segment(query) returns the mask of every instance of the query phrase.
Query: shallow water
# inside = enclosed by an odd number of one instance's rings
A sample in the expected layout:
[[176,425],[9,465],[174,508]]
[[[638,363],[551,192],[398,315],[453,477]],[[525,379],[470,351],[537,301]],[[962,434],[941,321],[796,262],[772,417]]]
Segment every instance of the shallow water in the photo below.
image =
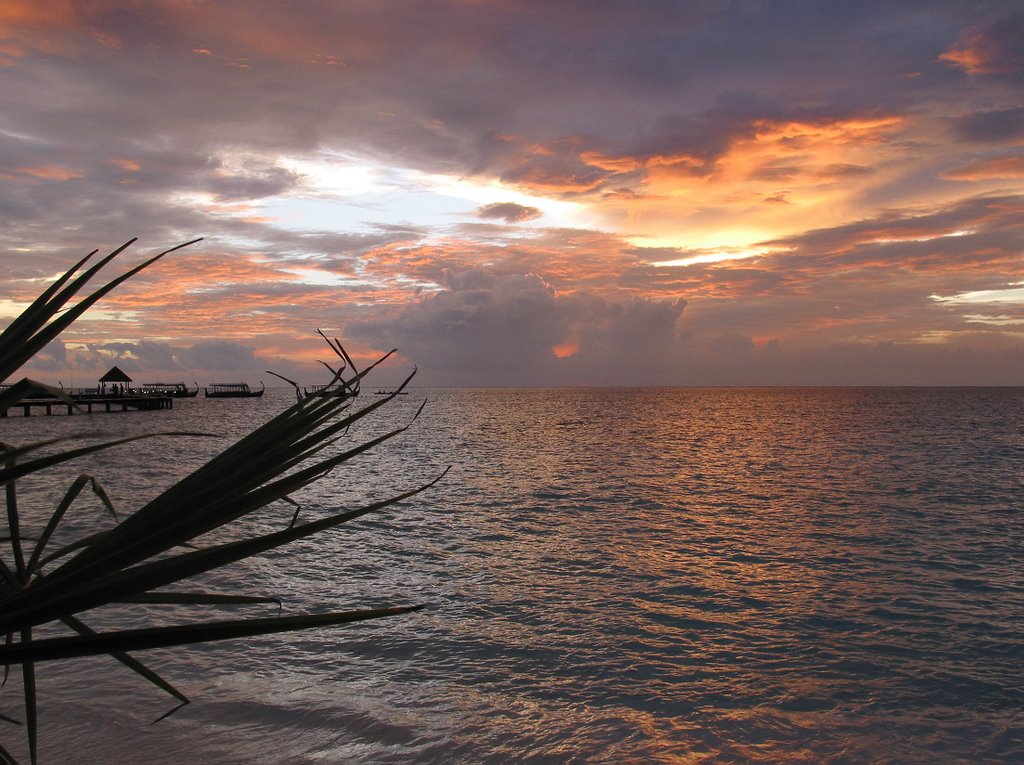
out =
[[[608,762],[1007,763],[1024,761],[1024,559],[1020,497],[1024,456],[1024,389],[752,389],[421,390],[398,400],[349,435],[357,441],[406,422],[425,396],[428,406],[409,431],[298,496],[306,519],[408,488],[453,466],[443,482],[411,501],[275,554],[231,567],[209,585],[282,595],[288,612],[426,602],[424,612],[349,627],[140,654],[194,701],[157,725],[148,724],[174,704],[110,659],[89,659],[40,666],[42,762],[402,763],[409,762]],[[226,439],[154,439],[116,449],[64,471],[65,483],[82,471],[97,475],[121,510],[129,511],[288,403],[288,391],[271,389],[262,400],[181,400],[172,411],[1,420],[2,440],[21,443],[54,434],[101,429],[113,434],[199,428],[227,433]],[[76,535],[105,522],[97,501],[81,499],[67,530]],[[53,503],[52,486],[25,485],[21,500],[41,513]],[[21,716],[17,676],[3,688],[1,712]],[[258,523],[276,529],[290,520],[291,507],[270,508]],[[23,751],[20,730],[4,725],[2,742],[15,753]],[[150,610],[153,620],[178,621],[185,615],[168,607]]]

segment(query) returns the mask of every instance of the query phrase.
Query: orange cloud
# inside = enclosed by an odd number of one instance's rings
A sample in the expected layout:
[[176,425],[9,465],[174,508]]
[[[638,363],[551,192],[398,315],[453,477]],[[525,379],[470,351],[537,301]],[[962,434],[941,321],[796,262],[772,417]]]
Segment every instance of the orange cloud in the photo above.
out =
[[580,350],[580,345],[578,341],[569,341],[550,347],[555,356],[560,359],[569,358],[577,354]]
[[234,57],[218,55],[206,48],[195,48],[192,52],[197,55],[211,58],[222,62],[228,66],[244,69],[252,69],[248,58],[243,57]]
[[889,140],[903,128],[904,119],[893,115],[868,115],[824,121],[756,122],[752,131],[734,138],[712,162],[682,153],[607,159],[588,155],[587,160],[596,165],[624,169],[631,166],[643,169],[642,195],[609,194],[595,204],[617,231],[628,235],[642,231],[637,244],[694,248],[746,246],[807,228],[809,218],[817,226],[833,225],[858,212],[859,195],[868,183],[876,183],[896,149]]
[[342,63],[330,52],[344,50],[348,58],[354,57],[359,51],[373,46],[372,35],[363,35],[353,32],[349,35],[340,34],[336,27],[325,28],[304,23],[303,14],[294,14],[290,7],[266,7],[259,13],[253,13],[249,7],[206,3],[176,3],[162,8],[170,23],[187,33],[189,38],[204,43],[215,41],[218,49],[228,51],[222,55],[215,55],[204,45],[197,46],[194,52],[222,59],[235,66],[248,67],[248,56],[263,56],[279,59],[334,65]]
[[1005,70],[1000,60],[998,47],[994,45],[989,37],[980,31],[976,31],[968,34],[965,40],[957,46],[952,47],[940,55],[939,59],[950,63],[973,75],[998,73]]
[[978,181],[994,179],[1011,179],[1024,178],[1024,155],[1009,155],[980,160],[946,172],[943,177],[956,180]]
[[70,0],[50,0],[46,2],[37,2],[33,0],[4,0],[0,5],[0,54],[13,59],[21,58],[31,50],[53,52],[66,49],[68,36],[84,31],[95,41],[107,47],[118,47],[121,43],[116,36],[90,25],[89,16],[101,17],[119,4],[113,0],[96,0],[83,9]]
[[636,265],[638,256],[625,250],[621,238],[597,232],[549,230],[540,232],[528,239],[520,239],[500,245],[488,244],[469,239],[455,239],[420,245],[395,244],[374,248],[363,256],[361,273],[374,284],[388,285],[396,290],[395,299],[408,301],[410,285],[444,287],[447,274],[485,269],[498,274],[536,274],[564,295],[583,289],[598,292],[621,292],[633,289],[620,283],[622,272]]
[[640,157],[628,156],[609,156],[597,151],[585,151],[580,154],[581,160],[592,166],[615,173],[627,173],[642,169],[647,165],[648,161]]
[[5,0],[0,6],[0,36],[10,37],[25,29],[35,29],[39,30],[54,27],[64,27],[73,25],[76,17],[73,4],[70,0],[52,0],[48,2],[39,2],[35,0]]
[[111,158],[110,163],[126,171],[133,172],[139,171],[141,168],[141,164],[136,161],[125,159]]
[[881,142],[892,129],[903,123],[902,118],[891,115],[844,119],[821,122],[807,122],[793,121],[785,123],[778,123],[767,121],[757,123],[755,141],[761,143],[779,144],[820,145],[824,142],[831,146],[854,144],[861,145]]
[[319,55],[308,59],[305,63],[316,66],[337,67],[346,67],[347,65],[344,61],[340,60],[334,55]]
[[986,27],[967,30],[960,40],[940,55],[940,59],[960,68],[972,75],[1019,73],[1024,69],[1024,59],[1020,45],[1021,36],[1024,31],[1024,17],[1018,10],[1016,14],[993,20]]
[[47,165],[49,166],[29,167],[23,167],[15,168],[15,172],[38,179],[62,182],[77,178],[85,177],[83,172],[56,165]]
[[557,358],[562,359],[569,358],[580,352],[581,348],[581,342],[582,326],[577,323],[572,325],[569,335],[566,339],[559,343],[551,346],[551,351]]
[[339,291],[337,287],[305,284],[301,277],[287,271],[287,265],[235,253],[208,254],[170,257],[140,274],[106,299],[106,313],[117,317],[115,321],[97,319],[88,315],[69,332],[69,341],[78,341],[85,337],[143,337],[179,341],[196,336],[196,327],[203,327],[202,337],[246,341],[258,335],[271,335],[294,323],[296,311],[329,315],[337,311]]
[[955,64],[969,73],[974,74],[987,72],[984,55],[979,50],[968,48],[961,48],[959,49],[952,49],[940,55],[939,59]]
[[[180,30],[182,38],[198,41],[195,52],[221,59],[229,66],[250,68],[246,56],[251,54],[337,65],[341,63],[330,51],[344,49],[349,56],[376,48],[372,37],[354,32],[344,41],[337,40],[337,30],[307,25],[287,7],[265,9],[265,13],[253,14],[249,8],[221,6],[217,4],[169,1],[127,5],[120,0],[92,0],[88,3],[76,3],[71,0],[4,0],[0,5],[0,54],[16,60],[34,49],[49,52],[68,49],[72,36],[80,35],[107,47],[120,47],[121,41],[117,36],[101,28],[112,10],[121,13],[144,13],[168,27]],[[231,52],[219,57],[208,49],[211,40]]]

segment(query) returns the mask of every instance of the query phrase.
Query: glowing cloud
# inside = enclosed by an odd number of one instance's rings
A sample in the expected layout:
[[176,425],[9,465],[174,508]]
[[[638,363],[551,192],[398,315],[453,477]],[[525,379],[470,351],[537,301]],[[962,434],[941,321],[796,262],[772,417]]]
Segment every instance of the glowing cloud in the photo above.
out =
[[937,295],[929,296],[938,303],[965,304],[1024,305],[1024,286],[1010,284],[1007,288],[970,291],[944,297]]
[[40,180],[61,182],[84,177],[83,172],[65,167],[54,165],[46,165],[48,166],[28,167],[18,167],[14,169],[16,173],[36,179]]
[[944,177],[956,180],[975,181],[980,181],[992,179],[1024,179],[1024,155],[1014,155],[988,158],[974,162],[946,172]]
[[425,384],[649,383],[898,380],[912,379],[922,346],[936,354],[929,381],[962,380],[965,367],[993,381],[1019,381],[1020,326],[1024,199],[1023,16],[1013,0],[993,0],[982,13],[965,2],[935,0],[923,25],[920,8],[892,2],[845,14],[824,3],[812,14],[801,4],[614,4],[577,2],[490,5],[473,2],[286,4],[11,1],[0,5],[0,205],[4,215],[0,285],[7,314],[82,253],[138,235],[148,248],[204,235],[202,248],[173,256],[126,285],[68,335],[66,357],[54,351],[45,372],[95,363],[105,354],[127,354],[138,364],[211,365],[222,341],[236,363],[262,370],[273,356],[300,376],[317,374],[314,328],[328,322],[365,354],[398,345],[420,362]]

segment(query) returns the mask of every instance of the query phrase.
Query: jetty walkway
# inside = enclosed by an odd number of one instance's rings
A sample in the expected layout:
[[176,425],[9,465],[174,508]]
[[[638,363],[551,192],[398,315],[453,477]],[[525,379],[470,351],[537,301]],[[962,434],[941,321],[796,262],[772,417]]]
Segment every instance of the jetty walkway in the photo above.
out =
[[74,397],[73,403],[54,398],[42,398],[22,399],[16,403],[0,409],[0,418],[8,417],[11,410],[21,410],[22,416],[29,417],[35,412],[47,415],[62,414],[71,415],[77,412],[93,413],[95,411],[111,412],[116,411],[173,409],[173,397],[167,396],[139,395],[120,396]]

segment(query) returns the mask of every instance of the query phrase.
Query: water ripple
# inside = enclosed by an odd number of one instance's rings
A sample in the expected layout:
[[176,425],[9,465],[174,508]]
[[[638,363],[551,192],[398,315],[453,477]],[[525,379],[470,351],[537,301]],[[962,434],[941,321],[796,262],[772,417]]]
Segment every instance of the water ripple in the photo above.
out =
[[[406,438],[359,460],[298,498],[312,518],[434,478],[448,463],[455,467],[443,482],[411,503],[227,571],[214,584],[280,592],[293,611],[418,602],[429,608],[406,617],[334,630],[152,653],[146,658],[196,700],[157,727],[146,724],[169,706],[159,694],[104,660],[83,660],[42,672],[44,760],[70,762],[85,750],[93,761],[317,763],[360,762],[1012,763],[1024,761],[1024,639],[1024,525],[1018,503],[1024,459],[1024,391],[1015,389],[559,389],[421,391],[431,402]],[[128,510],[225,443],[160,439],[138,443],[130,459],[145,470],[120,471],[116,455],[86,461],[65,473],[94,472]],[[255,409],[184,400],[172,412],[97,416],[87,421],[121,433],[212,424],[231,439],[284,405],[287,392],[271,390]],[[4,440],[26,441],[78,427],[77,417],[4,421]],[[410,396],[350,436],[361,439],[386,431],[414,411],[421,397]],[[102,514],[87,502],[70,521],[74,533],[93,528]],[[24,499],[44,514],[53,489],[26,485]],[[260,523],[277,529],[291,514],[271,509]],[[171,620],[175,610],[151,610]]]

